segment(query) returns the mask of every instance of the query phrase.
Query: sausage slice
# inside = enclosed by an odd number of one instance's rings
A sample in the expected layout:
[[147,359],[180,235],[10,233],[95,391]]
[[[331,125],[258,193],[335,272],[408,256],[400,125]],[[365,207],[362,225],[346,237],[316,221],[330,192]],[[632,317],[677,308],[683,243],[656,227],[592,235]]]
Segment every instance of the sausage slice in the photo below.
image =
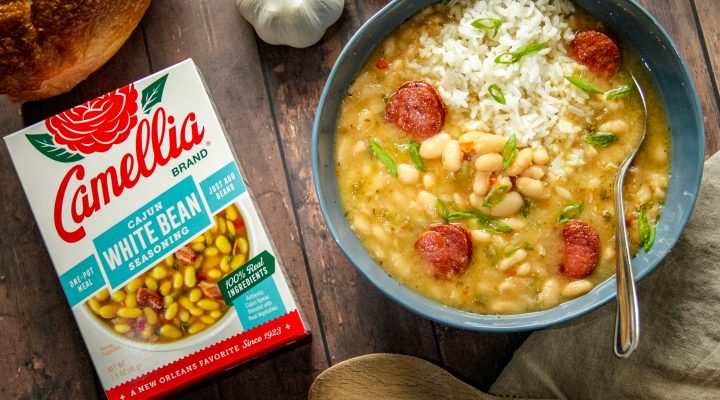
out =
[[585,65],[596,75],[604,79],[611,78],[618,71],[621,61],[621,53],[619,48],[615,42],[610,37],[603,33],[592,30],[577,33],[570,45],[572,58],[579,63]]
[[415,244],[415,247],[423,258],[431,264],[434,269],[434,278],[449,280],[463,274],[469,265],[472,254],[472,245],[470,233],[460,226],[455,224],[436,224],[429,227],[427,231],[422,234]]
[[404,84],[391,96],[386,107],[385,118],[395,126],[414,138],[420,140],[426,139],[440,132],[444,123],[446,110],[441,98],[429,83],[421,81],[411,81]]
[[571,221],[566,223],[563,227],[562,233],[564,244],[562,263],[560,267],[560,272],[569,278],[580,279],[590,275],[596,267],[598,262],[600,241],[599,236],[594,228],[590,225],[582,221]]

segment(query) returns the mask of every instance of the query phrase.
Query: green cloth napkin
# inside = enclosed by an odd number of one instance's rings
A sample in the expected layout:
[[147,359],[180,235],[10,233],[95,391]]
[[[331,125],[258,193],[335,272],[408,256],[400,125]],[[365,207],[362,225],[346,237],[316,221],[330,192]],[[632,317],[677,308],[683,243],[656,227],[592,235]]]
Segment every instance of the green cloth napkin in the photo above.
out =
[[613,352],[613,336],[616,305],[614,301],[568,324],[533,333],[517,351],[489,392],[497,395],[532,398],[587,399],[720,399],[720,212],[720,153],[707,161],[700,191],[693,214],[681,238],[663,263],[638,285],[641,330],[639,346],[628,359],[617,359]]

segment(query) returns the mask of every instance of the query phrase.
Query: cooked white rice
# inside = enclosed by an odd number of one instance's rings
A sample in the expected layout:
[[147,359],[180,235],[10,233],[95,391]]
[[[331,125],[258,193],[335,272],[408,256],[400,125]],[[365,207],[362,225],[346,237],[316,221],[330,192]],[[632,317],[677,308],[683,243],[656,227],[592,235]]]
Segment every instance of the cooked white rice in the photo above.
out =
[[[466,130],[479,130],[509,137],[514,133],[521,145],[551,145],[570,141],[563,140],[579,136],[581,128],[576,121],[590,122],[592,111],[588,94],[576,88],[563,78],[568,75],[576,75],[581,67],[570,58],[566,48],[575,35],[566,21],[575,8],[567,0],[487,0],[483,1],[455,0],[450,2],[450,14],[460,23],[444,25],[439,35],[431,36],[425,33],[421,36],[418,61],[410,64],[410,68],[434,84],[448,107],[454,112],[462,113]],[[534,43],[546,43],[548,47],[535,54],[521,58],[518,62],[508,65],[495,63],[494,58],[503,53],[511,52],[522,46]],[[484,30],[477,29],[470,24],[479,18],[495,18],[503,22],[494,38],[492,29]],[[488,92],[488,87],[496,83],[503,91],[507,105],[497,103]],[[579,163],[583,154],[575,154],[569,162]],[[564,173],[559,169],[561,160],[555,160],[558,176]]]

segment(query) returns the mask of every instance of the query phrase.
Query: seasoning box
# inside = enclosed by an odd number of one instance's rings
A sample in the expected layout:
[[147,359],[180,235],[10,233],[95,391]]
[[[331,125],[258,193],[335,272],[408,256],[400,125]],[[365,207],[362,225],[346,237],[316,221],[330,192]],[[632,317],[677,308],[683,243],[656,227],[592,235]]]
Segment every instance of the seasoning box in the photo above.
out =
[[304,321],[279,259],[195,64],[188,60],[50,118],[5,138],[13,161],[64,290],[108,399],[144,399],[166,394],[273,349],[309,335],[308,324]]

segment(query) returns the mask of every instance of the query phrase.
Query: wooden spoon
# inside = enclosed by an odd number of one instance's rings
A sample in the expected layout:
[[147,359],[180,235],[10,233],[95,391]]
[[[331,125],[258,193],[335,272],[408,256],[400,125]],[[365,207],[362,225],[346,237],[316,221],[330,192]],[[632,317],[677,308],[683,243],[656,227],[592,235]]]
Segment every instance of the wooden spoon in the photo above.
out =
[[326,370],[316,378],[309,391],[309,400],[361,400],[384,399],[407,400],[434,400],[438,399],[457,400],[465,399],[472,400],[497,400],[502,398],[484,393],[464,383],[443,369],[432,363],[416,357],[396,354],[379,353],[360,356],[344,361]]

